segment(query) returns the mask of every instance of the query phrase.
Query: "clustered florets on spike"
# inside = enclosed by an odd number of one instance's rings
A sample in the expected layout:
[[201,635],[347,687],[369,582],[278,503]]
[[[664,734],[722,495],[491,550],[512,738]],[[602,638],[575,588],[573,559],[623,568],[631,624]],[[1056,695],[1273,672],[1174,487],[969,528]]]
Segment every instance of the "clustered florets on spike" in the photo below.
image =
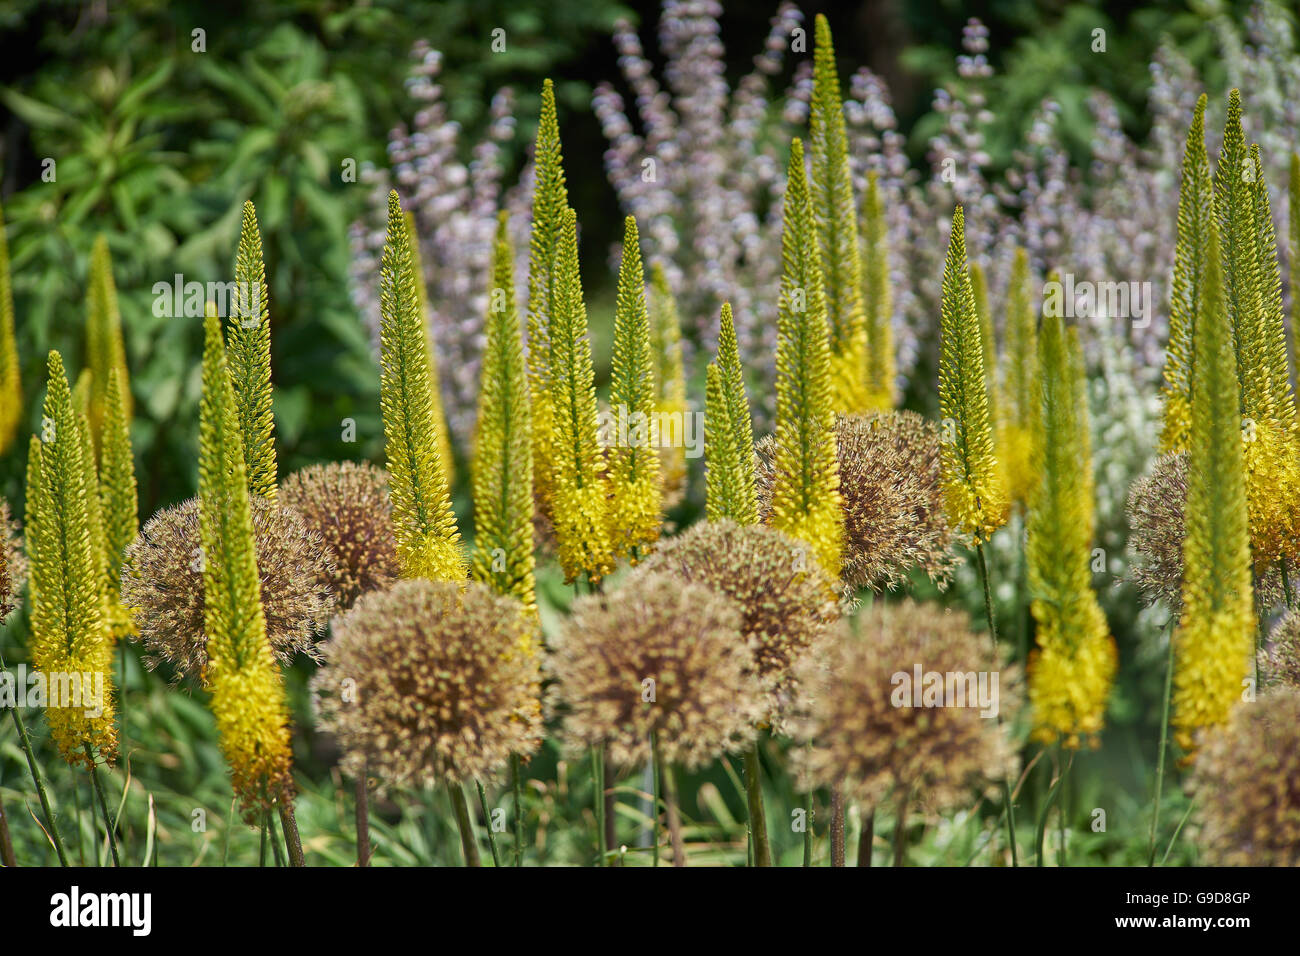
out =
[[[144,526],[135,542],[127,549],[122,572],[122,601],[133,610],[141,639],[150,656],[147,660],[153,668],[164,662],[175,668],[177,677],[192,675],[203,680],[207,659],[203,573],[207,559],[200,544],[199,499],[189,499],[176,506],[160,510]],[[337,580],[336,559],[323,539],[296,510],[267,500],[249,497],[267,638],[277,659],[287,664],[298,652],[317,658],[315,640],[335,607],[330,583]]]
[[[296,514],[310,534],[323,539],[325,560],[317,562],[319,569],[318,590],[331,590],[337,610],[348,610],[362,593],[388,587],[398,576],[386,471],[368,463],[332,462],[303,469],[286,477],[279,490],[287,522]],[[253,523],[256,534],[258,525],[256,512]],[[266,564],[259,547],[259,561]],[[268,609],[268,632],[272,629]]]
[[335,620],[332,638],[323,647],[328,664],[311,681],[319,702],[319,726],[334,736],[343,752],[342,767],[351,776],[372,775],[380,789],[490,779],[502,772],[512,754],[527,756],[537,748],[541,734],[538,668],[533,656],[519,652],[531,627],[516,599],[495,594],[484,584],[403,580],[389,590],[364,594],[350,612]]
[[643,765],[651,756],[650,733],[654,733],[665,764],[693,768],[752,741],[755,724],[762,714],[761,687],[752,667],[752,655],[742,631],[744,617],[736,604],[703,584],[683,583],[679,576],[658,573],[633,576],[615,593],[588,595],[575,601],[571,617],[550,663],[555,677],[555,706],[563,717],[562,734],[572,750],[604,743],[611,763],[621,766]]

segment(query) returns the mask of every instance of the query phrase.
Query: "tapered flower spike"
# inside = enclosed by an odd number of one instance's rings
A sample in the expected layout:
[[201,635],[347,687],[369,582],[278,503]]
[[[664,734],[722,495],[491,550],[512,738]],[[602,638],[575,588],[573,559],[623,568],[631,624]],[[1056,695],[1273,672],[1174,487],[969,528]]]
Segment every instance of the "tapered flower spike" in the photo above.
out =
[[810,197],[806,183],[802,142],[798,138],[792,142],[785,201],[782,249],[784,268],[780,292],[778,321],[776,445],[770,526],[809,545],[816,560],[833,579],[840,575],[845,520],[840,495],[831,376],[831,360],[824,294]]
[[448,485],[453,485],[455,480],[454,458],[441,395],[440,377],[433,331],[429,323],[427,287],[423,271],[423,264],[415,218],[413,212],[405,211],[404,218],[411,252],[420,319],[425,332],[425,338],[428,354],[431,400],[438,429],[439,453],[446,469]]
[[628,557],[635,563],[641,552],[658,538],[662,520],[662,496],[659,455],[654,443],[655,389],[649,320],[645,297],[645,284],[635,217],[627,215],[618,280],[610,389],[611,424],[607,454],[607,477],[609,485],[609,533],[616,558]]
[[101,605],[101,618],[110,636],[114,634],[114,623],[110,618],[110,603],[116,603],[110,595],[107,548],[102,503],[100,495],[101,482],[95,460],[94,445],[87,413],[83,410],[76,410],[75,415],[77,427],[77,438],[81,445],[81,460],[84,474],[83,484],[87,492],[87,527],[92,546],[93,560],[96,570],[97,591]]
[[718,357],[707,369],[706,414],[706,512],[709,521],[730,520],[743,526],[758,523],[755,457],[751,415],[745,392],[736,335],[730,303],[724,303],[721,310]]
[[951,523],[958,531],[971,535],[977,543],[987,540],[1008,518],[1008,506],[1005,489],[994,453],[986,383],[985,362],[979,322],[966,261],[963,209],[956,208],[943,276],[941,318],[940,397],[943,442],[942,469],[945,505]]
[[1204,288],[1195,329],[1195,361],[1192,388],[1191,441],[1185,516],[1183,611],[1174,637],[1173,724],[1177,741],[1190,752],[1198,729],[1223,723],[1241,695],[1244,681],[1250,674],[1254,624],[1250,547],[1238,394],[1224,294],[1217,228],[1210,226]]
[[207,661],[203,679],[210,692],[222,750],[231,771],[233,788],[247,816],[292,796],[289,719],[284,687],[268,641],[261,594],[237,404],[228,369],[219,318],[210,302],[206,312],[199,442],[199,500]]
[[529,256],[527,319],[527,358],[533,422],[534,491],[541,511],[549,517],[553,466],[550,348],[550,330],[555,292],[554,274],[558,245],[568,202],[553,85],[549,77],[543,84],[541,109],[533,157],[535,171]]
[[1170,335],[1164,370],[1164,416],[1160,440],[1161,453],[1186,452],[1190,439],[1190,387],[1192,374],[1194,325],[1200,307],[1207,253],[1207,235],[1213,211],[1212,184],[1204,138],[1204,116],[1207,99],[1203,93],[1198,100],[1185,146],[1179,199],[1174,269],[1170,300]]
[[[678,309],[663,266],[657,262],[652,265],[647,303],[650,320],[650,336],[655,388],[656,428],[655,442],[660,450],[663,505],[667,508],[678,502],[685,494],[687,479],[686,449],[683,433],[689,412],[687,401],[685,369]],[[676,434],[663,434],[662,423],[678,430]]]
[[507,213],[500,213],[498,220],[479,394],[476,441],[472,470],[475,523],[475,541],[472,562],[472,577],[491,586],[497,593],[516,597],[529,615],[536,615],[534,539],[531,407],[518,314],[514,295],[513,254],[509,243]]
[[890,279],[887,221],[877,173],[873,171],[868,174],[868,183],[863,205],[861,228],[863,243],[862,251],[863,303],[865,329],[867,409],[882,411],[892,409],[897,401],[896,366],[892,325],[892,297]]
[[99,493],[103,520],[110,626],[116,639],[120,639],[134,632],[130,613],[121,603],[121,569],[126,548],[134,541],[139,530],[137,488],[129,426],[122,394],[122,375],[115,368],[110,374],[101,450]]
[[114,719],[112,642],[105,623],[99,561],[90,530],[90,504],[96,488],[86,485],[87,470],[80,426],[59,352],[51,351],[48,361],[49,376],[41,438],[31,440],[27,480],[27,537],[30,562],[31,650],[33,666],[48,675],[66,675],[81,686],[81,698],[74,707],[49,701],[47,716],[53,738],[63,758],[73,765],[88,765],[87,744],[99,758],[110,762],[116,757],[117,741]]
[[228,326],[228,361],[236,399],[242,443],[245,451],[249,493],[274,500],[276,493],[277,474],[273,427],[270,342],[269,293],[265,277],[261,237],[253,203],[247,200],[243,207],[241,231],[235,262],[236,294]]
[[0,207],[0,455],[8,450],[17,435],[22,414],[22,398],[20,369],[15,338],[14,309],[8,249],[3,211]]
[[997,421],[996,358],[996,348],[987,282],[984,270],[978,263],[970,262],[969,269],[971,291],[978,320],[985,375],[985,385],[988,398],[989,416],[992,421]]
[[868,403],[864,376],[867,339],[862,303],[861,266],[855,202],[853,197],[844,113],[830,28],[826,17],[819,13],[815,20],[814,70],[809,123],[809,150],[812,162],[811,195],[825,293],[833,390],[833,411],[849,414],[865,410]]
[[460,581],[466,577],[466,567],[443,462],[438,450],[438,428],[431,399],[427,345],[419,311],[410,246],[397,192],[391,191],[388,200],[388,231],[381,264],[381,402],[398,559],[402,577]]
[[100,440],[110,369],[119,368],[126,388],[124,394],[126,410],[129,418],[133,411],[120,315],[110,253],[106,238],[102,234],[96,237],[92,250],[89,269],[87,300],[86,363],[90,373],[89,415],[93,437],[97,447]]
[[1294,430],[1296,407],[1291,385],[1291,373],[1286,334],[1276,236],[1270,205],[1268,188],[1258,146],[1253,144],[1250,151],[1250,160],[1254,170],[1253,193],[1256,228],[1255,232],[1257,270],[1260,286],[1262,348],[1271,388],[1270,408],[1275,419]]
[[1034,709],[1034,737],[1048,743],[1060,740],[1067,749],[1094,742],[1101,729],[1117,665],[1116,646],[1090,583],[1095,516],[1089,430],[1082,362],[1075,329],[1066,329],[1062,316],[1045,316],[1039,345],[1041,372],[1040,411],[1035,442],[1035,472],[1041,477],[1033,494],[1027,534],[1027,556],[1038,647],[1029,661],[1029,697]]
[[605,457],[599,441],[593,365],[578,265],[576,213],[566,209],[556,261],[549,336],[551,389],[552,520],[558,545],[558,557],[568,583],[585,571],[591,581],[599,580],[613,568],[614,559],[609,529]]
[[1014,256],[1008,294],[1004,357],[1000,387],[997,448],[1000,460],[1004,463],[1009,497],[1014,502],[1026,504],[1037,481],[1033,448],[1034,427],[1041,415],[1038,374],[1037,317],[1030,285],[1030,266],[1027,252],[1018,246]]

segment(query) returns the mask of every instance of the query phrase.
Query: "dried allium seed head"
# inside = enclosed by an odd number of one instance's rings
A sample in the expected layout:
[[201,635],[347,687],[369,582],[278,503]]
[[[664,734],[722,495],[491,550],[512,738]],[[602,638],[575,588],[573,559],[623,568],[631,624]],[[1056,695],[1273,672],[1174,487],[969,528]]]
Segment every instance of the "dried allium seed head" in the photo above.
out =
[[486,584],[401,580],[389,590],[364,594],[350,611],[334,620],[332,637],[323,647],[327,664],[311,681],[319,701],[319,726],[334,735],[343,751],[342,768],[354,777],[368,771],[380,781],[381,788],[491,778],[506,766],[512,754],[531,755],[541,740],[539,672],[533,657],[519,652],[528,638],[529,624],[517,599],[495,594]]
[[808,552],[808,547],[777,531],[761,526],[742,526],[729,521],[698,523],[676,538],[666,539],[643,563],[627,586],[640,586],[636,579],[649,574],[670,573],[684,580],[708,586],[736,603],[742,614],[741,633],[753,653],[751,668],[755,669],[767,695],[762,720],[773,721],[784,711],[794,690],[792,668],[839,613],[832,596],[833,584]]
[[[798,737],[814,745],[804,753],[805,769],[813,784],[824,785],[842,781],[848,792],[870,807],[893,795],[908,794],[937,811],[964,803],[971,788],[1002,776],[1013,763],[1012,750],[995,715],[983,716],[978,696],[980,676],[1003,717],[1013,708],[1017,679],[1010,669],[998,669],[986,639],[972,633],[965,615],[906,600],[898,604],[876,605],[835,630],[819,653],[806,658],[799,676],[806,687],[807,715],[799,722]],[[913,687],[917,668],[925,675],[974,675],[976,702],[966,699],[966,706],[914,706]],[[997,697],[992,697],[992,674],[998,674]]]
[[332,588],[340,611],[349,609],[363,592],[387,588],[398,576],[386,471],[368,463],[334,462],[308,467],[289,475],[279,488],[280,501],[300,514],[308,528],[322,537],[335,562],[323,581]]
[[[178,678],[192,673],[202,679],[207,660],[204,630],[203,557],[200,543],[198,500],[193,498],[153,515],[126,551],[122,573],[122,602],[133,610],[151,669],[165,660],[176,669]],[[277,659],[286,663],[298,652],[317,659],[315,636],[324,628],[333,607],[333,597],[326,583],[332,565],[323,539],[308,527],[298,512],[265,499],[250,496],[250,502],[267,635]]]
[[1281,685],[1300,690],[1300,611],[1293,610],[1287,612],[1274,626],[1266,645],[1259,653],[1259,672],[1267,686]]
[[630,576],[618,591],[579,598],[550,663],[556,679],[556,705],[564,716],[563,735],[571,751],[605,742],[610,762],[621,767],[642,764],[650,757],[650,733],[655,731],[662,758],[670,764],[697,767],[750,741],[763,708],[761,688],[751,666],[752,653],[741,633],[743,621],[740,608],[711,588],[661,573]]
[[[947,587],[955,562],[952,551],[955,535],[946,518],[940,476],[940,444],[937,426],[912,411],[892,411],[839,417],[836,424],[841,495],[845,513],[845,543],[842,581],[847,589],[893,590],[906,584],[912,569],[920,569],[942,589]],[[765,521],[770,510],[774,444],[770,436],[758,442],[760,511]]]
[[[1187,494],[1187,453],[1177,453],[1159,456],[1153,464],[1150,473],[1134,482],[1129,493],[1127,512],[1130,529],[1130,544],[1143,560],[1135,563],[1133,578],[1147,605],[1160,602],[1175,615],[1181,614],[1184,534],[1184,510]],[[1284,587],[1275,565],[1257,569],[1256,585],[1261,602],[1266,606],[1274,606],[1284,599]],[[1290,562],[1291,579],[1296,581],[1297,564]]]
[[1200,839],[1213,865],[1300,866],[1300,691],[1288,687],[1271,690],[1253,703],[1238,703],[1224,726],[1204,733],[1191,782],[1203,827]]
[[4,498],[0,498],[0,625],[19,606],[21,593],[26,577],[26,560],[17,540],[16,525],[12,522],[8,503]]

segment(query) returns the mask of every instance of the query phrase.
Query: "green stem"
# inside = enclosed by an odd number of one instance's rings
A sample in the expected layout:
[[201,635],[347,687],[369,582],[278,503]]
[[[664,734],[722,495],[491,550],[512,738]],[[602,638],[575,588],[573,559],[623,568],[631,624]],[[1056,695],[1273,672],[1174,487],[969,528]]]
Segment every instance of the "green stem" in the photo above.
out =
[[598,854],[597,865],[602,867],[606,865],[607,848],[606,844],[603,758],[602,745],[594,745],[592,749],[592,782],[594,795],[593,800],[596,819],[597,841]]
[[1065,763],[1050,790],[1037,822],[1036,846],[1037,854],[1037,866],[1042,867],[1044,863],[1043,846],[1048,815],[1069,770],[1072,765],[1073,754],[1071,754],[1069,761]]
[[268,809],[267,813],[268,827],[268,837],[273,853],[276,867],[279,868],[285,865],[282,843],[282,837],[277,831],[275,823],[275,818]]
[[[63,843],[51,808],[41,772],[37,763],[27,730],[19,708],[16,703],[15,706],[8,708],[16,729],[39,799],[48,828],[48,835],[54,846],[60,864],[65,867],[69,865]],[[8,671],[2,653],[0,653],[0,670]]]
[[87,742],[84,746],[85,753],[90,765],[89,773],[103,820],[108,844],[114,867],[120,866],[113,823],[109,814],[93,751],[91,745]]
[[659,819],[661,799],[661,764],[656,731],[652,729],[650,733],[652,784],[652,822],[651,834],[653,867],[657,868],[659,864]]
[[228,814],[222,842],[222,860],[221,864],[224,868],[228,863],[228,855],[231,831],[233,826],[235,805],[235,801],[232,797],[232,802]]
[[487,829],[489,845],[494,867],[501,866],[494,829],[492,825],[491,813],[489,809],[484,786],[480,781],[476,781],[477,790],[480,806],[484,816],[485,825]]
[[807,814],[804,821],[803,840],[803,852],[802,867],[811,867],[813,846],[812,837],[813,815],[815,799],[815,793],[809,792],[806,796]]
[[517,754],[513,754],[511,758],[511,764],[514,822],[514,867],[522,867],[523,845],[522,773],[521,760]]
[[1156,774],[1154,804],[1150,832],[1150,840],[1148,865],[1153,867],[1157,850],[1156,843],[1163,787],[1167,746],[1174,659],[1174,640],[1171,626],[1168,640],[1169,644],[1163,695],[1159,749]]
[[1283,585],[1286,603],[1288,610],[1293,609],[1293,596],[1289,578],[1287,563],[1285,557],[1280,557],[1279,562],[1280,574]]
[[458,782],[448,784],[448,789],[451,797],[460,835],[465,865],[469,867],[480,867],[481,863],[467,801],[464,794],[463,785]]
[[[993,657],[994,667],[998,662],[998,652],[997,633],[988,568],[983,543],[978,543],[976,547],[979,574],[981,579],[986,615],[986,619],[993,647]],[[1013,801],[1008,781],[1004,775],[1001,784],[1001,788],[1004,802],[1006,827],[1012,855],[1013,867],[1018,867],[1018,852],[1015,833],[1015,818]],[[1001,722],[1000,712],[997,720]]]
[[262,820],[260,837],[259,860],[259,866],[265,867],[266,863],[267,848],[267,829],[269,825],[269,813],[264,811],[262,815]]
[[279,805],[279,814],[290,865],[294,867],[305,867],[305,860],[293,805],[290,798],[284,798]]
[[754,865],[758,867],[769,867],[773,865],[766,823],[761,784],[761,773],[758,744],[746,751],[744,759],[749,824],[754,846]]
[[872,863],[872,848],[874,840],[874,809],[863,813],[858,845],[858,852],[857,867],[870,867]]

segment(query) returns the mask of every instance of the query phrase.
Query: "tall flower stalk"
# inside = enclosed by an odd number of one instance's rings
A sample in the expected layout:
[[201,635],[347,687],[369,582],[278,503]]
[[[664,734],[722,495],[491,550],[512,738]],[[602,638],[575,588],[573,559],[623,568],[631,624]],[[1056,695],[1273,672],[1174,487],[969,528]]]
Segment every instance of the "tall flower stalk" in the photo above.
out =
[[666,509],[677,503],[685,494],[688,475],[685,442],[663,434],[663,423],[681,422],[684,429],[689,412],[686,389],[686,377],[678,307],[662,263],[656,262],[651,266],[647,305],[650,322],[651,355],[654,373],[656,424],[655,445],[659,448],[663,504]]
[[0,209],[0,454],[4,453],[13,443],[17,435],[22,415],[22,397],[20,368],[15,339],[14,306],[7,239],[2,207]]
[[509,242],[506,213],[500,213],[486,326],[487,338],[481,373],[477,432],[472,477],[475,512],[475,542],[472,560],[472,577],[491,586],[497,593],[516,597],[531,616],[537,613],[534,574],[533,517],[532,420],[519,317],[514,297],[513,254]]
[[662,491],[659,453],[655,446],[656,394],[650,327],[636,218],[627,215],[618,278],[610,391],[611,425],[607,443],[610,537],[615,556],[634,560],[658,538],[662,520]]
[[1177,743],[1190,752],[1198,729],[1223,723],[1239,698],[1250,667],[1254,627],[1249,526],[1237,380],[1234,369],[1217,227],[1210,225],[1203,294],[1195,328],[1195,361],[1192,385],[1191,430],[1184,539],[1183,612],[1174,636],[1173,721]]
[[[267,637],[238,409],[216,310],[210,303],[206,314],[199,438],[199,512],[207,662],[202,679],[209,691],[223,754],[231,771],[233,789],[250,819],[277,806],[290,839],[293,795],[288,705],[282,679]],[[291,858],[300,865],[302,848],[290,845]]]
[[897,396],[895,347],[892,325],[893,302],[890,273],[889,227],[878,172],[870,171],[862,205],[861,225],[862,245],[861,265],[863,282],[863,303],[865,338],[866,407],[870,410],[887,410],[895,407]]
[[438,426],[432,405],[428,351],[419,306],[408,234],[397,193],[392,191],[388,203],[388,235],[382,259],[381,286],[381,400],[398,562],[403,577],[435,580],[464,580],[466,565],[451,503],[446,471],[438,447]]
[[1059,741],[1069,750],[1094,741],[1101,730],[1117,663],[1116,647],[1090,582],[1095,517],[1091,454],[1082,358],[1076,334],[1059,314],[1045,314],[1039,342],[1041,381],[1040,413],[1034,445],[1037,486],[1032,496],[1028,525],[1027,556],[1038,647],[1029,662],[1029,697],[1034,709],[1034,737],[1047,743]]
[[[86,364],[90,373],[89,414],[92,434],[97,448],[105,411],[110,369],[116,368],[121,371],[124,383],[129,382],[120,314],[110,252],[105,236],[99,234],[94,242],[90,261],[87,298]],[[134,410],[128,388],[123,394],[128,419]]]
[[277,478],[273,428],[270,343],[269,292],[265,277],[261,237],[253,203],[246,200],[242,213],[241,231],[235,259],[236,294],[228,325],[228,361],[236,401],[242,443],[244,448],[249,493],[272,500],[276,498]]
[[565,211],[555,266],[549,340],[551,439],[551,510],[560,563],[568,583],[584,572],[591,583],[600,580],[613,569],[614,551],[611,539],[605,453],[598,442],[598,422],[591,348],[578,264],[576,214],[570,209]]
[[815,559],[832,578],[838,577],[842,561],[844,526],[835,438],[830,338],[812,207],[806,179],[802,142],[796,138],[792,143],[784,210],[783,253],[784,271],[780,288],[777,359],[777,396],[776,443],[770,526],[808,544]]
[[1028,253],[1018,246],[1014,255],[1008,291],[1002,368],[997,407],[998,455],[1004,466],[1009,500],[1023,505],[1027,502],[1037,480],[1033,455],[1033,433],[1041,413],[1038,372],[1037,316],[1033,301]]
[[429,366],[430,398],[438,431],[438,443],[439,453],[446,469],[449,486],[454,482],[454,457],[448,425],[443,406],[439,370],[433,326],[429,321],[429,310],[427,286],[424,275],[423,263],[415,217],[411,211],[405,211],[404,216],[411,253],[419,315],[426,331],[425,339]]
[[742,525],[753,525],[758,523],[755,458],[750,411],[745,391],[736,335],[730,303],[724,303],[721,310],[718,356],[707,368],[706,399],[706,513],[709,521],[730,520]]
[[860,249],[842,97],[829,24],[824,14],[816,15],[813,81],[809,122],[809,148],[812,162],[811,195],[823,279],[828,329],[834,411],[844,413],[860,412],[868,406],[865,375],[866,330],[862,305]]

